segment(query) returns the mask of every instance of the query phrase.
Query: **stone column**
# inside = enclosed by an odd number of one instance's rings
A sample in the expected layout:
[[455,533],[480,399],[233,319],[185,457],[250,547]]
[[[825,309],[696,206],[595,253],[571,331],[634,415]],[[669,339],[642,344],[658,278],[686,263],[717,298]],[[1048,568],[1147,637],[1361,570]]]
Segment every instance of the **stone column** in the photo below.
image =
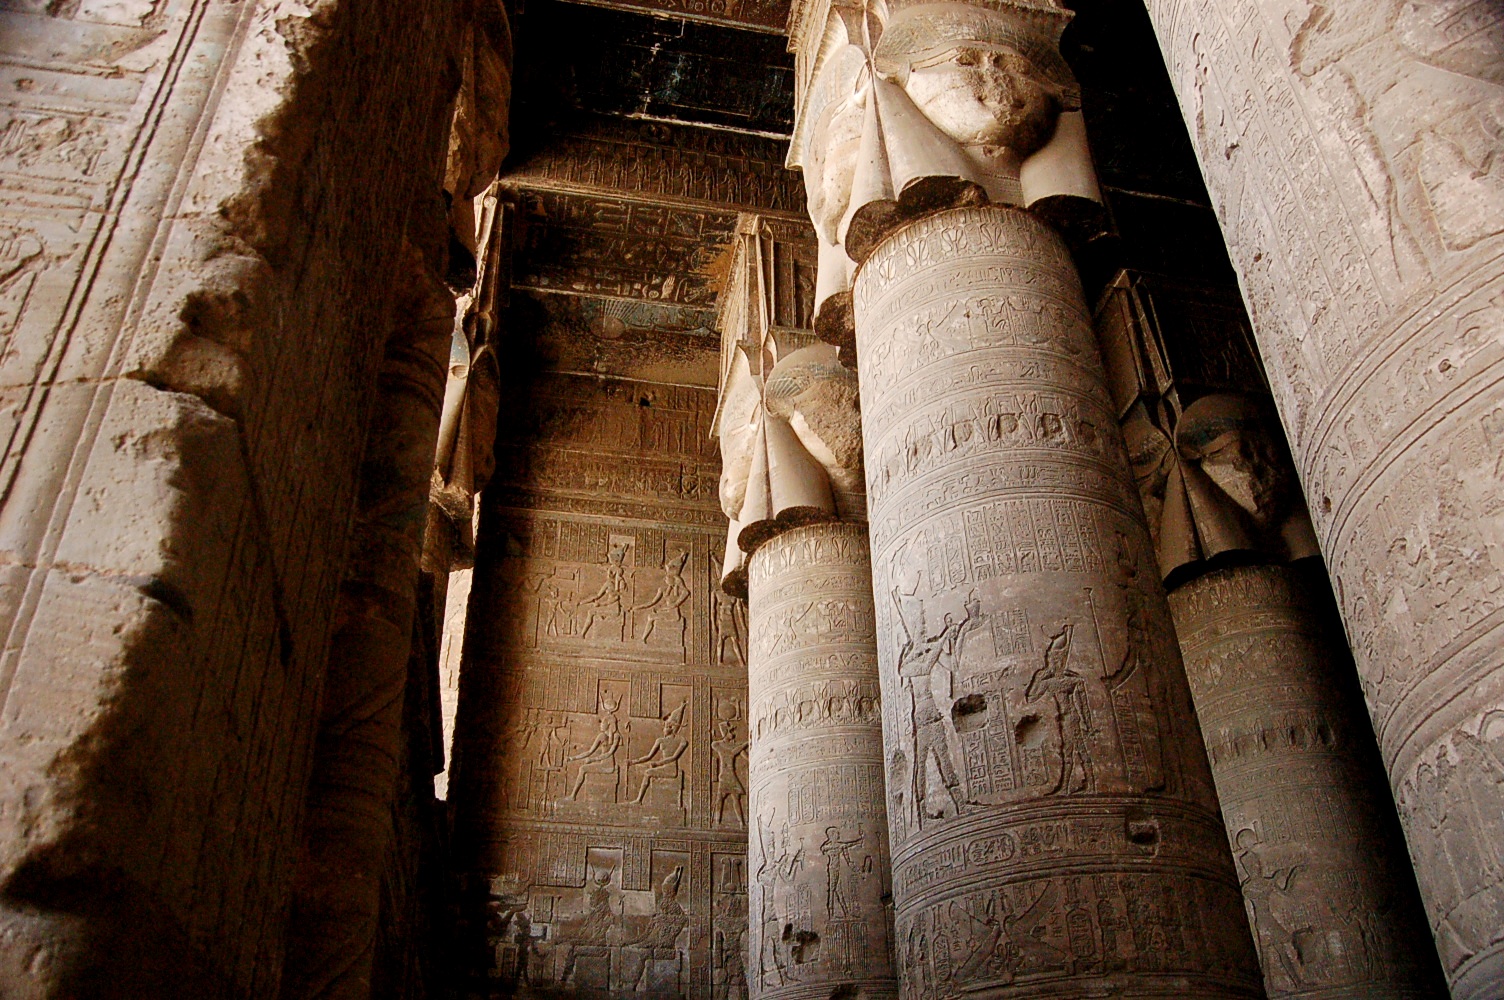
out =
[[1357,683],[1288,455],[1269,407],[1237,293],[1125,272],[1112,284],[1096,320],[1114,398],[1151,528],[1219,797],[1270,997],[1442,997],[1446,991],[1431,949],[1415,944],[1425,937],[1424,916]]
[[888,834],[883,809],[883,750],[870,569],[865,531],[861,525],[827,522],[788,530],[759,547],[749,561],[749,692],[751,749],[749,759],[749,994],[754,998],[829,997],[835,987],[866,998],[897,996],[886,898],[889,890]]
[[1169,597],[1251,923],[1270,998],[1439,998],[1447,994],[1426,938],[1424,918],[1348,655],[1334,614],[1321,614],[1332,603],[1319,561],[1293,565],[1246,565],[1209,572],[1173,590]]
[[1077,275],[1064,243],[1043,217],[1074,231],[1100,214],[1074,79],[1057,51],[1069,13],[1049,0],[1012,0],[1003,4],[897,3],[859,15],[796,6],[790,34],[800,54],[801,106],[790,162],[805,168],[812,217],[823,245],[819,323],[851,315],[856,329],[883,702],[898,964],[907,1000],[985,990],[989,996],[1260,996],[1258,973],[1182,667]]
[[1442,959],[1458,998],[1498,997],[1504,987],[1504,709],[1504,468],[1498,461],[1504,429],[1497,386],[1503,372],[1504,160],[1495,155],[1504,100],[1498,53],[1504,48],[1504,9],[1489,0],[1402,3],[1397,0],[1150,0],[1149,7],[1245,296],[1332,577]]
[[889,842],[884,805],[883,744],[855,375],[838,362],[836,347],[817,342],[810,330],[786,325],[792,317],[807,321],[810,309],[778,310],[775,303],[796,291],[782,286],[779,270],[764,267],[768,238],[763,222],[747,216],[733,260],[733,275],[720,308],[724,364],[716,427],[723,457],[722,504],[733,525],[722,587],[748,599],[748,994],[753,998],[896,997],[890,902]]
[[940,997],[959,990],[996,989],[1006,996],[1072,996],[1107,988],[1145,996],[1258,996],[1257,970],[1176,643],[1074,268],[1062,241],[1045,224],[1017,208],[991,207],[949,210],[906,225],[883,242],[858,272],[854,295],[883,697],[897,938],[906,998]]

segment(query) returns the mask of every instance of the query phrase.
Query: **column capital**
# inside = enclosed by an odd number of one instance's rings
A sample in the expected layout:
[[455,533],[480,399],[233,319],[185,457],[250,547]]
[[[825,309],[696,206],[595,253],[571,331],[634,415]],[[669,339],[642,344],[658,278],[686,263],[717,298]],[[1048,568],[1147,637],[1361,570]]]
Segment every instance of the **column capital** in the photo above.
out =
[[797,52],[797,118],[788,164],[804,172],[810,214],[821,246],[815,329],[828,337],[826,326],[849,322],[849,291],[855,269],[893,228],[923,213],[968,204],[1002,204],[1030,207],[1063,199],[1099,204],[1100,196],[1086,141],[1079,86],[1059,51],[1059,39],[1073,14],[1051,0],[1010,0],[870,3],[861,7],[816,0],[794,9],[790,46]]
[[810,327],[809,286],[799,278],[813,268],[814,251],[805,232],[796,232],[789,224],[746,215],[741,218],[729,276],[719,306],[718,322],[723,336],[718,406],[713,427],[723,456],[719,499],[730,522],[722,584],[730,594],[744,595],[747,556],[761,544],[794,526],[838,519],[865,520],[860,421],[855,373],[842,364],[840,347],[820,341]]

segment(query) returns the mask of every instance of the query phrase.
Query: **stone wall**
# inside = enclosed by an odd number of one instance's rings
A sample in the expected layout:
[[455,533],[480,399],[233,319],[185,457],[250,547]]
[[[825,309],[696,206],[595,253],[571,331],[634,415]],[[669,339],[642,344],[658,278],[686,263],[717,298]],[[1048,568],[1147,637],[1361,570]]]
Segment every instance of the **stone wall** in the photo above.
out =
[[[465,880],[466,956],[472,995],[509,996],[525,983],[534,991],[739,1000],[746,997],[746,621],[717,589],[724,524],[715,500],[719,469],[710,432],[714,389],[572,374],[551,369],[507,386],[497,475],[483,505],[450,782],[459,870]],[[714,354],[706,352],[703,370],[713,380]]]
[[388,338],[389,275],[404,241],[432,246],[424,206],[438,195],[449,86],[445,62],[454,9],[444,4],[174,0],[47,5],[16,0],[0,9],[0,60],[8,97],[0,148],[4,272],[0,282],[4,435],[0,617],[8,637],[0,678],[6,710],[0,725],[0,887],[5,995],[269,996],[277,990],[290,855],[299,820],[334,593],[343,573],[344,548],[375,369]]

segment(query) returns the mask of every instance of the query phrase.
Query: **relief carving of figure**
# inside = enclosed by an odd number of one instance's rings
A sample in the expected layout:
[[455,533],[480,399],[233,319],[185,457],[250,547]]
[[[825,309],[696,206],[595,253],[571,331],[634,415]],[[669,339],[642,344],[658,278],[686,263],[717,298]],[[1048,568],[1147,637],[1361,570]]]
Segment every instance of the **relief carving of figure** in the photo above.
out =
[[[907,682],[912,706],[914,751],[911,772],[913,804],[921,820],[941,818],[947,812],[943,804],[938,810],[928,806],[929,785],[928,774],[930,760],[934,761],[954,815],[959,815],[963,805],[959,778],[946,730],[944,716],[935,699],[934,684],[949,677],[958,662],[970,622],[970,613],[959,623],[948,613],[944,615],[941,631],[927,637],[923,602],[916,597],[918,582],[913,590],[905,595],[897,585],[892,589],[892,597],[904,635],[898,662],[898,675]],[[946,673],[944,677],[934,676],[937,667]]]
[[717,664],[746,666],[746,650],[747,628],[745,603],[719,589],[715,589],[712,594],[715,613],[716,644],[714,660]]
[[826,912],[832,920],[849,919],[852,915],[852,904],[848,876],[869,876],[873,870],[873,859],[871,855],[865,855],[860,863],[853,859],[852,852],[864,845],[865,837],[859,833],[852,839],[842,839],[839,828],[835,826],[826,827],[825,838],[819,849],[825,858],[827,881]]
[[601,711],[598,717],[598,731],[590,746],[580,753],[570,756],[568,760],[581,762],[576,775],[576,779],[568,798],[576,801],[588,775],[610,775],[613,779],[611,802],[616,802],[619,779],[617,755],[625,744],[625,737],[620,723],[615,714],[618,704],[606,701],[603,697]]
[[660,623],[668,635],[677,637],[679,644],[683,645],[687,621],[683,608],[692,593],[683,576],[688,553],[683,552],[667,559],[662,568],[662,579],[654,594],[642,603],[633,607],[632,611],[647,611],[646,624],[642,638],[643,643],[648,643]]
[[1265,969],[1280,968],[1297,988],[1305,982],[1292,928],[1287,927],[1276,912],[1280,902],[1289,891],[1302,866],[1266,871],[1257,851],[1253,831],[1245,828],[1234,837],[1237,848],[1235,859],[1242,877],[1240,884],[1250,916],[1251,927],[1257,947],[1263,956]]
[[746,826],[745,806],[746,788],[737,771],[737,763],[739,756],[749,748],[749,740],[740,740],[734,723],[721,718],[717,723],[719,737],[710,744],[716,763],[715,786],[715,821],[718,826],[724,823],[726,806],[729,802],[736,816],[736,826]]
[[632,801],[639,804],[643,802],[650,785],[656,780],[668,780],[675,786],[677,805],[682,808],[684,804],[684,774],[680,761],[689,746],[689,740],[681,734],[687,702],[682,704],[664,717],[662,734],[655,740],[647,754],[628,761],[629,766],[646,765],[637,794]]
[[614,544],[607,550],[606,577],[596,592],[578,603],[577,608],[586,613],[586,623],[579,633],[582,638],[588,637],[593,626],[598,622],[617,622],[617,641],[626,641],[626,613],[630,600],[631,581],[624,562],[628,546]]
[[1087,679],[1069,665],[1074,624],[1064,624],[1059,631],[1049,638],[1043,657],[1044,661],[1031,678],[1024,696],[1032,703],[1049,696],[1054,706],[1053,715],[1059,733],[1061,762],[1059,776],[1051,792],[1056,793],[1094,793],[1097,789],[1097,780],[1092,757],[1092,745],[1097,735],[1087,689]]

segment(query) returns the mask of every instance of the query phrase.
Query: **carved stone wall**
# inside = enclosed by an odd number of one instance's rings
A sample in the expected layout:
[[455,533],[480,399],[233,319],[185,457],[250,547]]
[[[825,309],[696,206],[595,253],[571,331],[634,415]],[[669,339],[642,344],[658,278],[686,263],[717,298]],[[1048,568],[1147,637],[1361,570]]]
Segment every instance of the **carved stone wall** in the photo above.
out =
[[1429,948],[1416,942],[1426,929],[1398,829],[1346,649],[1335,643],[1340,633],[1319,563],[1309,560],[1297,566],[1253,565],[1215,571],[1176,588],[1169,596],[1246,904],[1271,997],[1440,997],[1446,995]]
[[1500,249],[1504,247],[1504,163],[1495,154],[1504,105],[1498,53],[1504,45],[1504,12],[1489,0],[1408,3],[1359,0],[1152,0],[1149,6],[1244,292],[1333,578],[1442,958],[1457,997],[1497,996],[1504,987],[1504,943],[1496,935],[1504,899],[1504,812],[1497,808],[1504,775],[1503,540],[1498,380],[1503,367]]
[[1176,644],[1074,268],[1061,240],[1040,221],[1016,209],[950,210],[910,224],[885,240],[858,273],[854,296],[882,682],[897,951],[905,997],[917,1000],[984,988],[999,996],[1074,996],[1106,986],[1144,995],[1259,996],[1258,975]]
[[445,72],[451,5],[99,0],[60,4],[0,3],[0,58],[7,96],[0,117],[0,465],[4,724],[0,724],[0,991],[9,996],[275,996],[280,971],[290,866],[300,819],[321,680],[376,369],[391,323],[392,281],[405,231],[423,245],[421,206],[437,202],[447,122]]
[[717,588],[725,527],[716,505],[717,464],[708,431],[715,403],[713,390],[542,373],[503,395],[509,410],[497,474],[483,507],[450,783],[460,867],[468,881],[470,989],[483,995],[511,995],[518,990],[744,1000],[746,917],[746,625],[744,613]]
[[870,567],[864,525],[829,523],[791,529],[759,547],[749,563],[750,652],[751,808],[748,972],[752,998],[825,997],[840,989],[874,997],[896,997],[889,892],[889,846],[884,805],[883,748]]

